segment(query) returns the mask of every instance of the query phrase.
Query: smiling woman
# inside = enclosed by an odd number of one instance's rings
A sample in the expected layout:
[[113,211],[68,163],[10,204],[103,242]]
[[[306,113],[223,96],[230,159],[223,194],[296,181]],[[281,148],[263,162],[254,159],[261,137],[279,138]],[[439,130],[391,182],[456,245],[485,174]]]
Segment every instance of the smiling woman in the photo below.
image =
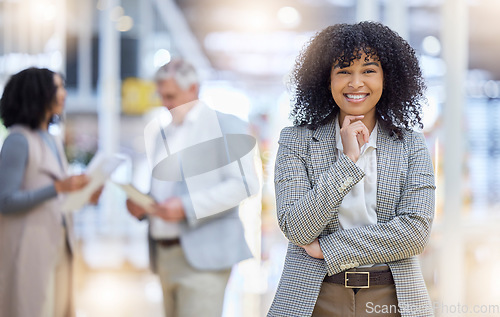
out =
[[434,179],[432,163],[422,134],[412,130],[416,125],[421,127],[419,102],[423,97],[424,85],[417,59],[413,50],[402,38],[388,28],[378,23],[363,22],[355,25],[334,25],[321,31],[298,58],[293,75],[294,103],[292,110],[295,126],[285,128],[281,133],[275,169],[275,178],[278,224],[289,242],[282,277],[268,316],[307,316],[322,317],[367,316],[367,304],[396,308],[383,316],[433,316],[430,300],[420,270],[417,255],[421,253],[427,243],[434,214]]
[[[421,126],[420,118],[421,108],[420,102],[424,100],[425,87],[418,61],[413,48],[393,31],[378,23],[362,22],[354,25],[340,24],[327,27],[311,40],[310,44],[301,54],[298,58],[293,72],[291,85],[294,93],[294,105],[291,113],[296,125],[315,128],[333,119],[339,112],[339,100],[332,97],[333,89],[331,80],[347,73],[351,67],[355,67],[357,61],[364,62],[359,65],[367,67],[364,78],[371,78],[373,71],[378,71],[377,75],[383,75],[383,91],[378,101],[375,114],[380,124],[391,133],[401,136],[401,128],[408,128],[414,126]],[[378,67],[373,64],[367,62],[377,63]]]

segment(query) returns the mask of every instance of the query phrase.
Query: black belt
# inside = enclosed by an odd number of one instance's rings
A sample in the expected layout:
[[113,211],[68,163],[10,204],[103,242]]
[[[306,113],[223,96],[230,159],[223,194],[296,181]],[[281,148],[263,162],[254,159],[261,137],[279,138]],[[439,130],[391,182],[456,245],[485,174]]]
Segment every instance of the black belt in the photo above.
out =
[[343,285],[347,288],[368,288],[373,285],[387,285],[394,284],[393,276],[390,269],[382,271],[347,271],[339,273],[329,276],[328,275],[324,278],[324,282],[339,284]]
[[176,239],[163,239],[155,240],[155,242],[159,245],[163,247],[170,247],[175,245],[179,245],[180,243],[180,239],[178,238],[174,238]]

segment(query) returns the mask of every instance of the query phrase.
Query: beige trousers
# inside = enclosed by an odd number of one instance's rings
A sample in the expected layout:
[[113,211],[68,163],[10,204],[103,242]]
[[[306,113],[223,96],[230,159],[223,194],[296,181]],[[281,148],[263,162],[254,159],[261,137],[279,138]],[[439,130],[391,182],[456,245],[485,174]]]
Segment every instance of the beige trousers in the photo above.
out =
[[[323,282],[321,288],[312,316],[313,317],[349,317],[376,316],[393,317],[400,316],[398,309],[398,301],[397,299],[395,285],[380,285],[370,286],[370,288],[360,289],[355,293],[352,288],[347,288],[343,285]],[[386,270],[388,266],[377,266],[369,268],[359,268],[355,271],[369,271]]]
[[72,256],[67,243],[66,234],[65,230],[63,230],[64,238],[62,239],[63,243],[59,246],[57,258],[55,267],[51,274],[47,291],[47,295],[43,310],[42,317],[71,317],[75,316],[75,313],[73,305],[73,298],[72,279],[73,273]]
[[222,313],[225,289],[232,269],[218,271],[208,271],[198,270],[192,267],[187,261],[181,247],[178,245],[170,247],[164,247],[156,245],[157,257],[157,261],[156,265],[162,286],[165,312],[165,317],[220,317]]

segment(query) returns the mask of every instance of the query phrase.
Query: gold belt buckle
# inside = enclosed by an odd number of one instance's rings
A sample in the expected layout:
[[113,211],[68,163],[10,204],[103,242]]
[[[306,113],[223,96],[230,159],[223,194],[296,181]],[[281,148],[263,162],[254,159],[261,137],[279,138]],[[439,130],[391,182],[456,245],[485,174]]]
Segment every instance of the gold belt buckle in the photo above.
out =
[[[370,272],[352,272],[346,271],[345,274],[345,287],[348,288],[369,288],[370,286],[370,280],[369,282],[370,276]],[[359,286],[352,286],[348,285],[348,275],[350,274],[363,274],[367,275],[367,285]]]

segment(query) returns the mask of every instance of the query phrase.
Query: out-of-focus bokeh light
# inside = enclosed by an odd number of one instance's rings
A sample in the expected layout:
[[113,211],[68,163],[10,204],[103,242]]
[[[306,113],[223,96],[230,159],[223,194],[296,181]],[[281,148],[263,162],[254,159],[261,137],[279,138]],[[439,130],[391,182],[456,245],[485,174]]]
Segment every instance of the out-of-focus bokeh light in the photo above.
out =
[[249,9],[251,10],[246,10],[241,13],[241,18],[240,22],[243,27],[251,31],[264,31],[270,27],[270,17],[266,11],[259,9]]
[[428,36],[426,37],[425,37],[422,43],[422,47],[425,53],[432,56],[437,56],[440,54],[441,50],[441,45],[440,40],[433,36]]
[[156,68],[158,68],[164,65],[169,62],[170,62],[171,58],[171,55],[169,51],[165,49],[159,49],[154,55],[153,61],[155,69]]
[[124,15],[126,16],[121,16],[118,20],[116,25],[116,29],[121,32],[126,32],[133,28],[134,23],[133,19],[129,16]]
[[108,5],[109,5],[109,1],[107,0],[98,0],[96,5],[97,9],[102,11],[103,10],[107,9]]
[[284,25],[291,28],[295,27],[299,25],[301,21],[301,16],[297,9],[294,8],[289,6],[285,6],[285,7],[280,8],[277,13],[278,20]]

